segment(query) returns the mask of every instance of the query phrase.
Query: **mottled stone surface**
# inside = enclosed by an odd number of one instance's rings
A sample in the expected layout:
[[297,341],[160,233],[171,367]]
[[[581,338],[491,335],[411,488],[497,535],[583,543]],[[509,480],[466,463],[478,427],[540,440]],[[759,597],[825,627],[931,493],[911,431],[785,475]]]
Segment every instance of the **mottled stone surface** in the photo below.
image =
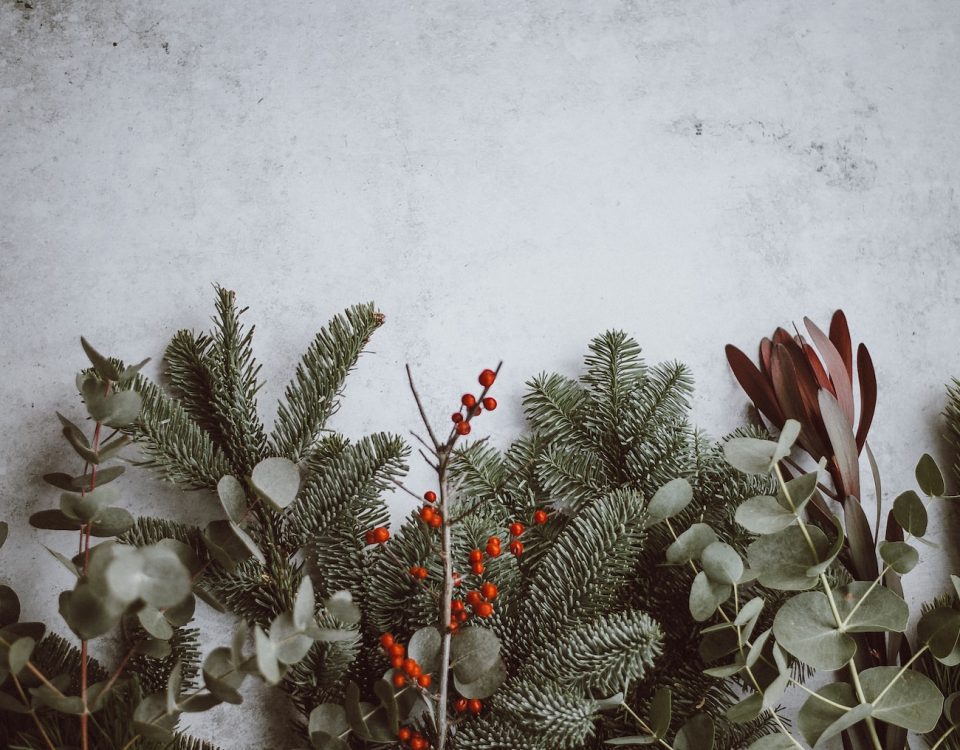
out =
[[[352,436],[376,429],[407,430],[416,416],[403,385],[402,362],[415,364],[432,411],[441,416],[479,368],[504,358],[500,411],[484,423],[502,444],[519,429],[522,381],[543,368],[575,373],[588,338],[607,327],[622,327],[638,337],[649,357],[687,360],[700,383],[693,410],[702,427],[718,436],[742,423],[745,403],[722,360],[724,342],[749,346],[777,325],[846,308],[857,339],[869,341],[882,387],[873,442],[890,493],[910,486],[913,462],[926,449],[947,456],[938,436],[945,380],[960,372],[958,308],[958,37],[960,12],[951,2],[565,2],[193,2],[0,0],[0,302],[2,385],[0,496],[16,537],[3,552],[2,574],[23,592],[27,615],[55,618],[55,591],[69,583],[39,542],[70,548],[72,542],[27,529],[25,515],[56,501],[37,475],[69,464],[52,410],[80,413],[72,398],[72,371],[83,363],[78,334],[127,359],[158,355],[174,329],[207,325],[214,280],[236,289],[258,327],[257,346],[269,382],[260,399],[268,414],[312,332],[336,311],[357,300],[375,299],[389,319],[352,379],[337,424]],[[282,717],[223,707],[197,723],[197,731],[233,748],[284,747]],[[166,492],[146,479],[130,479],[130,505],[203,518],[212,506]],[[942,586],[947,569],[938,562],[906,579],[914,602]],[[941,517],[931,535],[944,549],[924,554],[935,562],[955,551],[956,526]],[[214,641],[225,639],[226,624],[203,618]]]

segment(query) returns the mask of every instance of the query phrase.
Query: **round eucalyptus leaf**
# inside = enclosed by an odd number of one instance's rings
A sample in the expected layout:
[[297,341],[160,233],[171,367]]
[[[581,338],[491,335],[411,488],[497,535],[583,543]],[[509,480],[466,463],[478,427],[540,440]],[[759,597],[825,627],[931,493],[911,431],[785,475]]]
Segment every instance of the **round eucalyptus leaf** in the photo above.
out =
[[752,474],[768,474],[772,469],[775,456],[778,450],[778,445],[772,441],[746,437],[732,438],[723,443],[723,451],[726,462],[743,473]]
[[292,619],[295,627],[300,631],[305,630],[314,617],[315,606],[314,589],[312,582],[309,576],[305,574],[300,582],[295,599],[292,614]]
[[672,691],[667,687],[660,687],[655,693],[649,709],[649,723],[654,735],[658,740],[663,738],[669,729],[672,716]]
[[263,460],[254,467],[251,477],[251,486],[257,494],[277,511],[281,511],[294,501],[299,490],[300,480],[300,474],[296,464],[287,458],[279,457],[271,457]]
[[713,750],[715,735],[715,726],[713,721],[707,714],[697,713],[687,720],[676,736],[672,744],[675,750]]
[[949,694],[944,702],[943,714],[952,727],[953,726],[960,724],[960,691]]
[[399,709],[394,690],[391,683],[384,678],[375,682],[373,687],[374,693],[379,700],[383,710],[385,722],[390,733],[395,737],[399,728]]
[[683,511],[693,498],[693,490],[689,482],[681,477],[668,482],[657,490],[649,502],[646,509],[648,514],[653,518],[659,520],[667,519],[676,515]]
[[[933,730],[942,714],[943,696],[935,684],[926,676],[912,669],[901,672],[900,668],[882,666],[865,670],[859,676],[866,700],[874,704],[873,715],[876,719],[922,734]],[[877,698],[883,692],[883,698]]]
[[285,612],[276,617],[271,624],[269,636],[275,647],[275,654],[277,659],[284,664],[294,664],[302,659],[307,653],[313,644],[313,640],[294,624],[291,613]]
[[817,578],[808,574],[808,570],[828,557],[830,543],[822,530],[814,526],[807,526],[807,531],[813,542],[816,554],[811,550],[801,529],[797,524],[776,533],[760,537],[749,545],[747,555],[750,568],[758,572],[758,582],[766,587],[783,590],[794,591],[808,589],[816,583]]
[[101,487],[113,481],[125,473],[126,467],[122,466],[116,466],[99,468],[95,477],[91,474],[85,474],[69,478],[69,486],[61,488],[70,491],[88,490],[95,482],[96,487]]
[[79,696],[66,696],[51,689],[45,685],[35,688],[30,688],[29,692],[37,702],[63,713],[74,715],[79,715],[85,713],[85,707],[82,700]]
[[30,525],[37,529],[50,530],[69,530],[74,531],[79,529],[82,525],[80,522],[68,516],[59,509],[49,509],[32,514],[29,519]]
[[[810,696],[804,703],[797,715],[797,722],[798,728],[805,740],[812,746],[816,745],[824,731],[846,712],[814,696]],[[853,687],[847,683],[838,682],[829,684],[817,690],[816,695],[829,701],[846,706],[852,709],[857,703]]]
[[435,627],[427,626],[414,632],[409,641],[407,648],[408,656],[418,662],[425,673],[431,673],[439,669],[442,642],[441,635]]
[[742,606],[733,623],[738,626],[742,626],[759,616],[764,606],[764,599],[761,597],[756,597],[751,599]]
[[844,630],[851,633],[864,632],[902,632],[906,630],[909,613],[908,605],[901,597],[889,588],[861,581],[854,581],[836,590],[834,596],[838,611],[845,624]]
[[692,583],[689,596],[689,610],[696,621],[702,622],[710,618],[719,606],[728,599],[733,589],[729,584],[718,583],[710,580],[706,573],[700,571]]
[[217,493],[221,504],[229,520],[240,524],[247,511],[247,500],[243,486],[237,478],[231,475],[224,475],[217,484]]
[[[196,713],[205,712],[225,702],[211,692],[207,693],[192,693],[186,696],[178,704],[178,709],[185,713]],[[239,699],[239,694],[236,695]]]
[[744,570],[743,562],[740,556],[732,546],[719,541],[713,543],[704,549],[701,555],[701,562],[703,570],[713,582],[724,584],[732,584],[738,581]]
[[308,721],[308,731],[311,736],[317,732],[323,732],[329,735],[337,736],[348,731],[349,727],[344,708],[340,705],[332,703],[325,703],[317,706],[310,713]]
[[0,627],[5,627],[19,620],[21,609],[19,598],[13,589],[6,585],[0,585]]
[[732,706],[726,712],[726,717],[731,723],[738,724],[748,723],[758,717],[762,709],[762,695],[757,692],[748,696]]
[[[137,586],[139,597],[149,604],[159,608],[170,607],[179,604],[191,594],[191,579],[190,574],[175,552],[164,546],[155,544],[138,549],[139,569],[137,576]],[[121,565],[120,561],[114,561],[111,565],[111,571]]]
[[753,534],[767,534],[780,531],[794,524],[797,520],[797,516],[781,506],[777,499],[771,496],[757,496],[749,499],[738,506],[735,513],[735,521]]
[[246,675],[238,666],[232,657],[231,650],[225,647],[219,647],[210,652],[204,661],[202,671],[205,687],[222,701],[238,704],[241,700],[238,690]]
[[134,712],[133,721],[133,728],[145,739],[157,742],[165,743],[172,740],[178,717],[176,713],[169,713],[167,709],[167,700],[165,692],[150,694],[140,702]]
[[5,712],[19,714],[30,714],[32,707],[28,699],[28,703],[24,703],[18,698],[4,692],[0,692],[0,714]]
[[362,614],[359,608],[353,601],[352,595],[350,591],[344,590],[335,593],[325,601],[325,606],[328,612],[339,621],[348,624],[356,624],[360,621]]
[[168,640],[173,637],[174,632],[172,627],[159,609],[149,605],[145,605],[138,610],[136,615],[140,624],[146,632],[154,638],[162,640]]
[[773,632],[778,644],[789,653],[801,661],[817,669],[826,670],[838,670],[854,656],[857,646],[853,638],[838,630],[827,596],[820,592],[805,592],[794,596],[783,604],[774,619]]
[[834,524],[835,530],[835,535],[834,540],[826,554],[820,558],[820,562],[812,566],[806,571],[806,575],[812,578],[826,572],[843,548],[847,536],[844,529],[843,523],[837,515],[832,514],[831,519]]
[[10,673],[15,676],[19,674],[24,668],[32,655],[36,643],[31,637],[21,637],[11,643],[7,651],[7,660]]
[[349,745],[339,737],[349,731],[349,727],[343,707],[337,704],[325,703],[314,708],[309,717],[308,730],[312,746],[316,750],[349,750]]
[[112,486],[95,489],[84,494],[69,492],[62,493],[60,499],[60,510],[67,516],[75,520],[86,523],[97,519],[101,510],[117,498]]
[[98,595],[88,583],[81,583],[72,591],[65,591],[61,593],[59,601],[60,614],[71,629],[82,640],[89,640],[105,634],[111,630],[118,624],[125,605],[111,598]]
[[938,497],[943,495],[945,491],[945,485],[943,476],[936,462],[930,454],[924,454],[917,464],[915,473],[917,482],[923,492],[927,495],[933,497]]
[[458,631],[451,639],[451,662],[455,677],[465,683],[473,682],[493,667],[500,655],[500,643],[495,634],[490,630],[478,627],[467,627]]
[[165,609],[163,613],[164,618],[174,627],[180,627],[187,624],[193,617],[196,605],[196,597],[191,594],[179,604]]
[[905,542],[895,541],[887,541],[879,543],[879,551],[883,561],[893,569],[897,573],[902,575],[910,572],[916,565],[919,560],[919,555],[916,549]]
[[102,509],[91,525],[90,532],[93,537],[103,538],[120,536],[133,527],[135,522],[133,517],[125,508],[110,506]]
[[780,701],[784,694],[791,678],[789,673],[784,672],[777,675],[771,683],[764,688],[763,695],[762,706],[764,710],[775,708]]
[[105,395],[99,392],[95,391],[89,396],[85,393],[88,412],[93,419],[113,428],[122,428],[131,425],[139,417],[142,407],[142,397],[136,391],[128,390],[124,391],[115,391]]
[[237,563],[254,557],[264,565],[265,557],[251,537],[238,525],[232,521],[222,520],[216,520],[209,523],[204,531],[204,540],[209,552],[218,562],[229,570],[233,569]]
[[666,558],[669,563],[676,564],[682,564],[699,558],[704,548],[718,540],[716,533],[707,523],[695,523],[679,535],[676,539],[666,550]]
[[819,471],[815,471],[790,479],[785,484],[778,486],[776,500],[784,510],[797,514],[801,512],[816,491],[819,478]]
[[874,714],[874,706],[869,703],[862,703],[844,712],[832,723],[824,729],[819,741],[823,742],[845,731]]
[[176,539],[165,538],[156,542],[156,546],[166,549],[173,553],[190,573],[193,576],[200,572],[202,567],[193,548],[189,545]]
[[271,685],[279,682],[282,676],[282,670],[278,658],[276,645],[271,641],[269,636],[257,625],[254,629],[254,636],[257,668],[264,681]]
[[506,668],[502,658],[498,656],[493,666],[476,679],[468,683],[461,682],[454,674],[455,688],[462,697],[469,699],[485,699],[493,695],[507,677]]
[[927,644],[932,655],[939,661],[948,666],[955,666],[960,663],[960,612],[950,606],[937,607],[922,614],[917,626],[917,637],[920,642]]
[[895,519],[903,530],[916,537],[923,537],[926,532],[928,523],[928,517],[926,509],[921,499],[913,490],[901,494],[895,499],[892,512]]

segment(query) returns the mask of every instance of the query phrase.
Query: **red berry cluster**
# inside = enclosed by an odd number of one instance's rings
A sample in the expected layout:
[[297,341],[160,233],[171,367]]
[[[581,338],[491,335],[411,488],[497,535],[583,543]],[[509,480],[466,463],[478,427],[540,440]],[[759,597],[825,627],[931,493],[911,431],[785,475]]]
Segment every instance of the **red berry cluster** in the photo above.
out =
[[406,648],[401,644],[397,642],[392,634],[386,633],[380,637],[380,642],[385,652],[390,659],[391,665],[396,671],[392,677],[392,681],[395,688],[402,688],[407,684],[408,678],[413,681],[420,687],[425,689],[430,686],[432,679],[430,673],[423,673],[422,668],[417,661],[406,656]]
[[[492,397],[483,397],[479,399],[471,393],[464,393],[461,398],[461,409],[451,415],[455,431],[463,437],[471,432],[470,419],[480,415],[484,410],[493,412],[497,407],[497,401]],[[493,384],[496,378],[496,373],[490,369],[484,369],[478,377],[478,381],[485,391]]]
[[399,740],[413,750],[427,750],[429,743],[427,739],[421,734],[406,726],[400,728],[397,735]]
[[389,540],[390,536],[389,530],[385,527],[377,527],[377,528],[369,530],[365,533],[365,541],[367,545],[382,544]]
[[428,577],[428,573],[427,569],[421,566],[414,566],[409,569],[409,574],[416,579],[422,581]]
[[477,699],[473,699],[459,698],[454,705],[455,710],[459,713],[464,713],[468,711],[473,714],[476,715],[482,711],[483,705],[481,701]]
[[441,512],[436,510],[429,505],[423,505],[419,511],[419,515],[422,521],[430,527],[434,529],[440,528],[443,522],[443,516]]

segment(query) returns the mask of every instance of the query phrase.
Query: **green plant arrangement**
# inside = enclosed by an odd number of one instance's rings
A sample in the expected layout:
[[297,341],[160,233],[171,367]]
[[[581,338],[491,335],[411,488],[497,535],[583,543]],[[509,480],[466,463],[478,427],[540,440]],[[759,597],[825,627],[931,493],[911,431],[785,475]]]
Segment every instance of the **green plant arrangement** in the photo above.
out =
[[[166,351],[163,386],[82,342],[91,365],[76,378],[93,434],[61,415],[62,432],[84,469],[44,476],[61,493],[59,507],[32,515],[34,528],[76,535],[75,556],[50,547],[74,586],[60,596],[60,613],[78,642],[76,648],[38,623],[21,623],[19,599],[9,586],[0,589],[0,744],[16,749],[217,750],[178,731],[180,715],[243,701],[240,686],[248,674],[278,688],[294,709],[297,744],[317,750],[597,750],[601,747],[655,745],[671,750],[807,749],[840,734],[846,750],[905,750],[907,731],[925,735],[932,747],[951,749],[959,736],[954,667],[960,664],[960,607],[951,593],[926,606],[911,638],[899,578],[918,563],[930,501],[947,497],[941,472],[928,455],[916,467],[918,486],[894,499],[881,534],[879,473],[866,440],[876,401],[876,382],[865,346],[856,355],[860,413],[855,421],[853,346],[841,312],[825,334],[807,320],[811,342],[780,330],[760,346],[760,365],[730,346],[727,360],[766,422],[715,444],[689,425],[690,376],[680,363],[645,364],[636,341],[614,330],[591,341],[580,380],[545,374],[532,380],[523,402],[529,430],[502,453],[476,432],[499,407],[493,392],[502,368],[486,369],[443,422],[430,419],[408,367],[407,375],[424,430],[410,432],[435,478],[415,492],[403,482],[411,447],[399,436],[380,432],[352,442],[328,428],[348,375],[384,318],[371,304],[352,307],[319,331],[297,366],[269,431],[258,416],[259,368],[253,353],[253,334],[232,292],[218,287],[213,330],[177,332]],[[219,508],[219,518],[198,529],[176,518],[136,518],[116,500],[126,465],[138,466]],[[234,614],[238,625],[230,645],[204,645],[192,616],[199,605]],[[858,456],[866,451],[876,485],[877,512],[872,526],[863,508]],[[391,530],[385,492],[409,492],[419,506]],[[91,641],[118,634],[120,654],[110,667],[91,656]],[[806,696],[794,727],[779,711],[787,689]],[[807,687],[815,671],[835,673],[826,687]]]

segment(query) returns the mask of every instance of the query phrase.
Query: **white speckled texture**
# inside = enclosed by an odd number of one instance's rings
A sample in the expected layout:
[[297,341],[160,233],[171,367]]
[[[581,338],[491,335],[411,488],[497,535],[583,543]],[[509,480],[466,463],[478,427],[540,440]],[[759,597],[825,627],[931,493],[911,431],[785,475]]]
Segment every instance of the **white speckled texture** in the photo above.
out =
[[[0,301],[2,383],[0,497],[16,536],[3,552],[2,577],[17,583],[29,616],[56,618],[55,591],[68,583],[39,542],[59,543],[26,527],[25,516],[55,500],[37,477],[67,461],[52,410],[80,413],[72,400],[71,373],[83,363],[78,334],[127,359],[159,355],[175,328],[205,326],[212,311],[211,282],[235,287],[258,327],[257,346],[269,382],[261,398],[268,415],[300,352],[320,323],[355,300],[375,299],[389,318],[351,382],[337,425],[353,436],[375,429],[406,430],[416,421],[401,375],[403,361],[415,363],[432,412],[442,415],[479,368],[504,358],[500,411],[483,424],[503,443],[521,427],[518,401],[524,379],[543,368],[575,372],[589,336],[619,326],[637,336],[650,359],[679,358],[689,362],[700,384],[694,413],[701,426],[718,435],[741,424],[745,402],[723,362],[723,343],[750,347],[774,326],[846,308],[856,339],[869,342],[882,386],[873,443],[891,493],[910,486],[913,462],[926,449],[946,457],[939,435],[944,381],[960,371],[957,279],[960,80],[956,73],[960,11],[951,2],[735,2],[512,0],[508,2],[193,2],[0,0]],[[196,722],[196,731],[234,749],[286,746],[283,715],[222,707]],[[203,514],[193,502],[140,479],[128,481],[131,505]],[[942,586],[947,570],[938,562],[906,579],[914,602]],[[931,536],[953,553],[957,529],[941,517]],[[204,617],[213,642],[226,638],[226,624]]]

